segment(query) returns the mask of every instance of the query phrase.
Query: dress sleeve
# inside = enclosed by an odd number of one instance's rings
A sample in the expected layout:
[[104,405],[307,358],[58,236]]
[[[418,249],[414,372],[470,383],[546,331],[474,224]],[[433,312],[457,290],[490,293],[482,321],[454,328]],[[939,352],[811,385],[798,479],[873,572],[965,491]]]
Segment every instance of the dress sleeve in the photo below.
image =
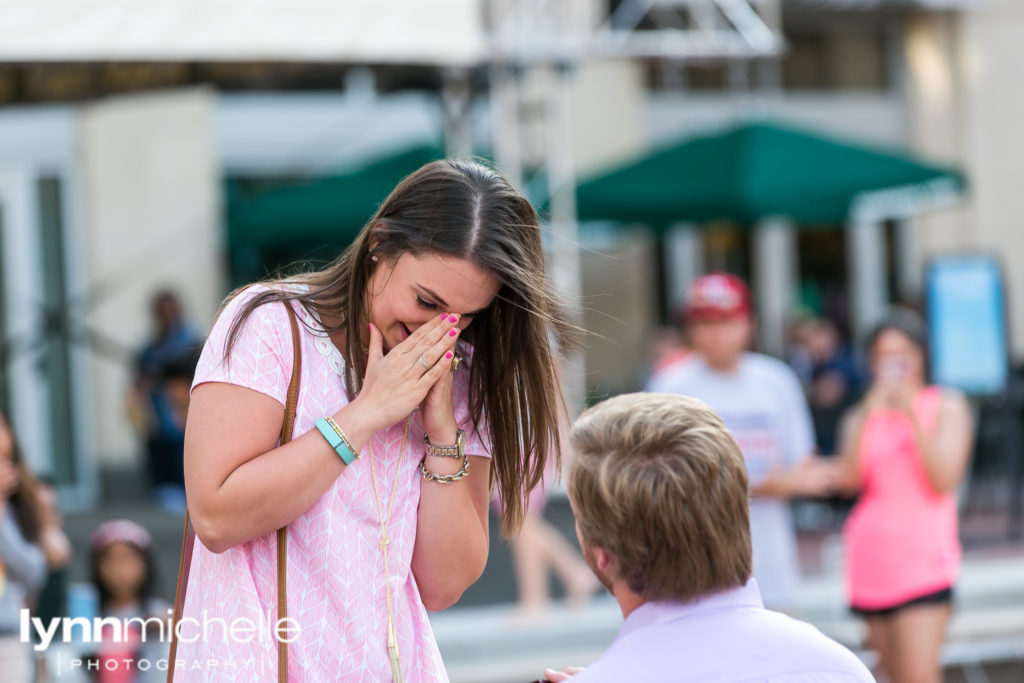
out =
[[255,286],[244,290],[228,303],[218,317],[203,347],[192,388],[207,382],[222,382],[244,387],[260,392],[285,405],[293,360],[290,320],[283,304],[279,302],[269,302],[256,308],[241,326],[230,354],[226,354],[226,345],[231,327],[244,305],[267,288]]

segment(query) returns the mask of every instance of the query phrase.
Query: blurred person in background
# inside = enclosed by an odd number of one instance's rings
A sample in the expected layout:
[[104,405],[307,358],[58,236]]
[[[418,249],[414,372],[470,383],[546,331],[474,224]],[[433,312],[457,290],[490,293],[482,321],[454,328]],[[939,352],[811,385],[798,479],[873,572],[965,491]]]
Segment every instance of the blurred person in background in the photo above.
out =
[[873,379],[865,397],[843,420],[839,486],[861,494],[844,528],[846,583],[851,609],[865,618],[870,646],[879,654],[879,667],[892,683],[940,682],[941,678],[940,656],[951,613],[952,592],[959,573],[961,553],[958,531],[956,491],[964,475],[974,437],[967,400],[959,392],[928,384],[928,344],[926,323],[913,312],[901,309],[882,321],[868,337],[867,354]]
[[789,319],[786,331],[786,362],[793,370],[804,389],[805,393],[809,393],[813,370],[814,362],[810,348],[811,329],[814,319],[813,314],[802,309]]
[[814,318],[808,322],[807,345],[811,360],[811,369],[808,399],[815,430],[819,452],[828,456],[836,453],[838,428],[841,416],[857,399],[862,389],[862,376],[856,360],[847,345],[843,343],[836,323],[829,318]]
[[200,352],[199,348],[192,348],[172,359],[165,365],[161,374],[161,388],[166,397],[173,419],[184,432],[191,395],[191,388],[199,360]]
[[41,547],[44,532],[35,480],[25,463],[6,417],[0,412],[0,671],[4,680],[19,683],[30,680],[31,670],[30,644],[21,641],[20,632],[21,609],[28,607],[44,584],[47,574],[47,555]]
[[764,608],[752,570],[747,478],[743,457],[725,424],[707,405],[687,397],[662,394],[626,394],[609,399],[583,412],[572,430],[572,463],[567,481],[579,539],[592,570],[616,597],[625,621],[614,643],[586,669],[545,670],[547,680],[592,683],[635,681],[717,682],[728,681],[863,683],[874,679],[855,655],[807,624]]
[[[276,608],[277,529],[287,526],[288,617],[297,621],[286,664],[292,680],[442,681],[448,678],[426,613],[451,607],[484,570],[488,551],[488,508],[492,485],[501,496],[501,530],[510,536],[522,523],[529,493],[539,485],[550,461],[558,462],[560,428],[566,412],[550,337],[563,349],[574,336],[547,276],[536,210],[498,172],[474,162],[439,159],[403,178],[339,259],[320,271],[243,288],[227,299],[203,349],[191,396],[185,450],[189,510],[197,534],[183,616],[256,619]],[[176,657],[189,662],[233,663],[232,680],[266,680],[280,660],[274,637],[246,643],[214,635],[202,642],[179,641]],[[296,350],[302,362],[293,440],[280,444]],[[205,671],[177,669],[177,681],[207,678]],[[299,317],[298,350],[294,346],[289,309]]]
[[813,456],[815,443],[811,418],[801,386],[793,371],[783,361],[748,351],[754,332],[751,295],[745,283],[738,277],[718,272],[697,278],[692,284],[686,310],[687,335],[694,357],[654,377],[646,390],[694,397],[710,405],[725,421],[744,456],[750,484],[754,571],[767,607],[795,613],[800,575],[794,524],[789,502],[791,498],[822,495],[833,482],[828,464]]
[[682,342],[680,331],[672,327],[659,327],[654,330],[648,340],[648,359],[641,371],[643,375],[642,379],[646,381],[685,358],[689,355],[689,351]]
[[126,627],[118,640],[110,630],[105,630],[95,656],[98,663],[94,679],[100,683],[137,683],[166,680],[166,672],[160,672],[157,664],[166,654],[166,635],[157,620],[166,625],[171,605],[155,595],[156,580],[151,537],[146,529],[131,520],[109,520],[96,528],[90,536],[92,582],[98,596],[99,618],[115,618]]
[[162,380],[166,367],[184,355],[199,348],[201,341],[194,329],[185,321],[179,297],[171,290],[160,290],[151,299],[151,311],[154,332],[151,340],[139,354],[128,403],[129,414],[138,431],[145,439],[149,476],[154,500],[164,508],[176,511],[185,511],[183,466],[184,426],[177,417]]
[[651,378],[683,362],[691,356],[692,352],[685,340],[686,317],[686,307],[682,306],[677,312],[674,326],[658,327],[652,334],[649,340],[649,363],[644,381],[649,382]]

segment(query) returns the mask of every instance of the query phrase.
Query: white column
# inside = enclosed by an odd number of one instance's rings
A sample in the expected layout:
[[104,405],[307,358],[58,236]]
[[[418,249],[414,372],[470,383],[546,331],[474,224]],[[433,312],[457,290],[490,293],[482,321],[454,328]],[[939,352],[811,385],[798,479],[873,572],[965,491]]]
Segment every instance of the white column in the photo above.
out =
[[11,168],[0,168],[0,209],[3,213],[3,262],[0,266],[0,275],[3,279],[5,300],[0,301],[0,314],[5,316],[5,330],[9,340],[14,341],[7,367],[0,370],[8,373],[10,397],[9,416],[29,465],[35,471],[50,470],[52,447],[49,429],[49,385],[40,363],[43,304],[41,293],[43,289],[42,261],[38,249],[38,199],[36,191],[36,176],[28,164]]
[[472,136],[469,118],[471,91],[468,73],[462,69],[447,69],[443,76],[442,97],[446,151],[447,155],[454,158],[469,158],[472,154]]
[[[569,65],[551,67],[546,79],[545,121],[547,126],[547,151],[546,166],[551,198],[551,226],[553,237],[551,244],[554,285],[569,309],[570,322],[579,325],[581,321],[580,309],[581,291],[581,263],[579,249],[575,190],[576,182],[572,144],[573,126],[571,100],[572,71]],[[565,359],[564,370],[565,386],[571,417],[575,417],[584,405],[586,388],[584,358],[582,352],[576,351]]]
[[[99,469],[96,459],[96,415],[106,409],[93,400],[93,367],[95,355],[91,348],[82,344],[71,344],[71,383],[73,392],[72,405],[74,425],[73,432],[77,441],[74,454],[76,483],[73,487],[61,488],[61,507],[66,511],[92,510],[99,496]],[[86,290],[90,281],[89,263],[75,255],[87,253],[86,243],[89,239],[82,226],[83,183],[73,168],[69,168],[61,174],[62,190],[64,252],[69,297]]]
[[784,218],[774,217],[765,219],[755,225],[753,235],[754,266],[753,270],[754,278],[752,283],[757,307],[757,323],[759,347],[763,352],[780,357],[785,353],[786,322],[797,290],[799,278],[795,231],[792,222]]
[[490,67],[490,102],[492,123],[491,141],[494,157],[499,169],[515,187],[521,188],[523,183],[519,112],[519,100],[518,73],[515,67],[500,64]]
[[851,316],[851,330],[855,339],[859,340],[884,314],[887,306],[886,286],[885,249],[882,224],[878,221],[852,216],[848,224],[846,232],[847,248],[847,267],[850,284],[849,292]]
[[912,217],[897,221],[895,237],[897,286],[900,296],[906,298],[923,296],[923,261],[918,236],[918,222]]
[[665,255],[664,269],[668,289],[667,302],[669,318],[685,303],[690,284],[704,272],[704,261],[703,246],[698,224],[680,223],[671,227],[664,237]]

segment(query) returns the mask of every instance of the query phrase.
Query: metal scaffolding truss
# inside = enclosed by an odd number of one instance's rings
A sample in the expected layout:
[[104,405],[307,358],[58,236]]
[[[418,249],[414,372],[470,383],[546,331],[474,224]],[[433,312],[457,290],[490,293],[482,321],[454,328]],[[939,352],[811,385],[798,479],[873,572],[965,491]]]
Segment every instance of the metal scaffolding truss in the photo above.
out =
[[[538,171],[545,181],[549,211],[549,248],[554,284],[572,311],[572,319],[578,324],[581,268],[576,217],[571,84],[576,66],[595,59],[737,61],[776,58],[785,50],[780,28],[779,0],[487,0],[484,26],[489,44],[494,154],[499,165],[514,182],[522,183],[527,170],[522,153],[526,130],[543,130],[543,158]],[[566,356],[562,369],[573,414],[583,405],[585,390],[583,359],[578,351]],[[544,86],[527,94],[521,86],[526,71],[539,78]]]
[[784,43],[781,36],[760,12],[767,12],[775,3],[756,3],[749,0],[628,0],[617,6],[595,35],[595,44],[599,53],[638,57],[652,57],[676,59],[699,58],[703,59],[726,58],[746,59],[775,56],[781,53]]
[[778,25],[778,0],[624,0],[610,3],[593,0],[490,0],[488,20],[493,57],[496,62],[571,62],[587,58],[614,57],[687,60],[750,59],[779,56],[785,47]]

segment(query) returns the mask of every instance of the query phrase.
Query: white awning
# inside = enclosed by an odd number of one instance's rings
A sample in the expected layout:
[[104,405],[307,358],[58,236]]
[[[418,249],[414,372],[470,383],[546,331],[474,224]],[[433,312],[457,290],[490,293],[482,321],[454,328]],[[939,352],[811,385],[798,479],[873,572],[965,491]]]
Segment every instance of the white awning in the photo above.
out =
[[480,0],[0,0],[0,61],[306,61],[420,64],[461,66],[477,63],[483,56],[485,44]]
[[811,8],[820,8],[836,10],[847,10],[866,11],[890,8],[914,8],[930,10],[970,10],[979,4],[979,0],[787,0],[786,6],[801,6]]

